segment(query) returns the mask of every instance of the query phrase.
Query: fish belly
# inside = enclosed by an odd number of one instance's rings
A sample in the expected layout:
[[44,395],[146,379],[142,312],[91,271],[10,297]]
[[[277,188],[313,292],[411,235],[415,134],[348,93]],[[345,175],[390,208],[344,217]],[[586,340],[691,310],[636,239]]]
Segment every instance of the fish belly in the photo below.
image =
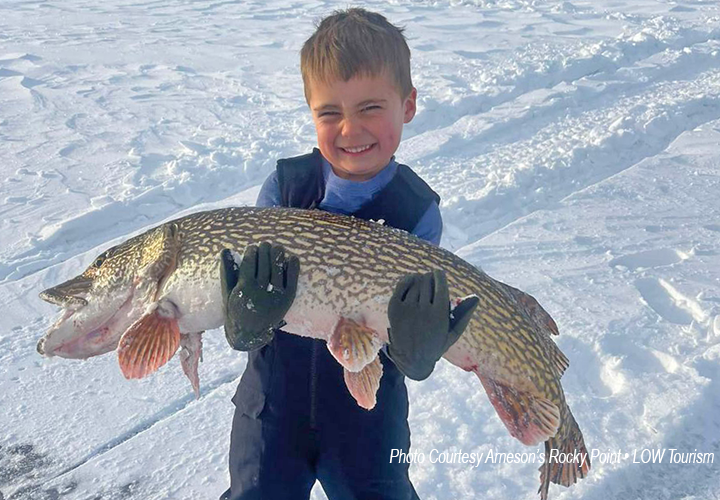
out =
[[336,327],[341,319],[347,319],[366,326],[373,331],[382,342],[387,343],[388,339],[387,332],[389,324],[385,307],[373,302],[365,303],[357,303],[338,307],[332,303],[315,300],[316,296],[305,294],[298,290],[298,294],[292,306],[285,317],[286,324],[282,329],[294,334],[328,341],[335,332]]
[[473,350],[468,343],[464,336],[468,334],[467,332],[457,340],[448,350],[443,357],[452,364],[461,368],[466,371],[477,371],[479,368],[479,361]]
[[204,280],[192,282],[171,278],[164,288],[165,292],[161,300],[168,300],[176,307],[178,314],[178,325],[181,333],[194,333],[214,329],[223,325],[224,321],[223,303],[219,280]]
[[[387,303],[389,297],[381,296],[370,297],[362,301],[323,287],[314,287],[312,278],[301,274],[295,299],[285,318],[286,324],[282,329],[292,334],[325,340],[329,340],[341,318],[348,319],[364,325],[374,331],[382,342],[388,342],[387,330],[389,326],[387,316]],[[223,302],[219,283],[217,279],[188,280],[180,276],[172,276],[165,285],[162,299],[172,302],[178,310],[178,322],[181,333],[194,333],[221,327],[224,322]]]

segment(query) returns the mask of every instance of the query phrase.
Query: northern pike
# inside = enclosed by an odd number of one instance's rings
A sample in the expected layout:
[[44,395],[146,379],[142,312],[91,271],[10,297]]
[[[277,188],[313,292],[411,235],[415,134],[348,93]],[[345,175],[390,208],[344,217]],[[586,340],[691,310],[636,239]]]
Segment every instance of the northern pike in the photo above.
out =
[[[163,224],[103,252],[81,275],[40,293],[40,298],[64,308],[59,318],[39,342],[37,348],[42,355],[84,359],[117,349],[121,369],[126,378],[142,378],[157,370],[180,350],[181,366],[199,395],[198,363],[202,350],[201,333],[222,326],[224,317],[219,276],[221,250],[228,247],[241,255],[247,245],[264,241],[285,246],[286,252],[299,258],[301,268],[295,301],[285,317],[285,332],[325,340],[333,356],[343,366],[346,385],[358,404],[367,409],[374,407],[382,371],[377,352],[388,342],[387,305],[398,281],[406,274],[444,269],[452,299],[475,295],[481,299],[463,335],[443,356],[451,363],[478,376],[495,410],[512,436],[529,446],[545,442],[546,460],[540,468],[540,497],[546,500],[550,481],[567,486],[588,474],[590,463],[581,432],[565,400],[560,378],[570,363],[550,337],[558,333],[556,324],[533,297],[502,283],[447,250],[432,245],[404,231],[373,222],[317,210],[242,207],[199,212]],[[566,463],[550,460],[552,449],[555,456],[579,456],[584,459]]]

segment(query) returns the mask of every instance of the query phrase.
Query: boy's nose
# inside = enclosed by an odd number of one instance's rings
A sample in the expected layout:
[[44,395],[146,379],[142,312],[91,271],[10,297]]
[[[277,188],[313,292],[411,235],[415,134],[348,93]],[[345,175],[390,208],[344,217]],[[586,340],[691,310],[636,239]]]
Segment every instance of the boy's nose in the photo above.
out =
[[350,137],[357,134],[361,132],[362,128],[359,120],[353,117],[348,117],[343,120],[341,131],[342,136],[346,137]]

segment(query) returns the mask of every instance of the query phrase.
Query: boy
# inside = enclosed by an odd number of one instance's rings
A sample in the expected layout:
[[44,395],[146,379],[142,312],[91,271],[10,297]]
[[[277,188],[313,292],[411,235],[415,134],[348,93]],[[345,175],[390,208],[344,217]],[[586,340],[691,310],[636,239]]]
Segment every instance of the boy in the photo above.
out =
[[[300,265],[296,257],[286,257],[283,248],[265,243],[247,248],[239,267],[234,265],[229,251],[223,251],[223,292],[226,302],[226,336],[234,349],[253,350],[233,401],[236,407],[231,438],[230,461],[231,486],[222,499],[307,499],[317,479],[330,499],[418,499],[408,477],[408,464],[389,464],[391,449],[409,450],[408,401],[403,374],[419,381],[427,377],[446,349],[460,336],[478,301],[473,298],[458,305],[450,319],[447,285],[442,272],[408,276],[400,281],[389,304],[390,342],[387,352],[380,352],[383,372],[375,408],[369,412],[358,406],[345,387],[342,370],[322,341],[287,334],[278,329],[293,300]],[[383,16],[360,9],[348,9],[325,18],[301,50],[301,66],[306,98],[313,115],[319,148],[304,156],[278,161],[277,171],[269,176],[259,194],[257,205],[314,208],[376,220],[411,232],[438,245],[442,229],[437,195],[407,167],[394,161],[403,126],[413,118],[416,108],[416,92],[410,80],[410,54],[401,30],[389,23]],[[286,286],[266,286],[285,282]]]

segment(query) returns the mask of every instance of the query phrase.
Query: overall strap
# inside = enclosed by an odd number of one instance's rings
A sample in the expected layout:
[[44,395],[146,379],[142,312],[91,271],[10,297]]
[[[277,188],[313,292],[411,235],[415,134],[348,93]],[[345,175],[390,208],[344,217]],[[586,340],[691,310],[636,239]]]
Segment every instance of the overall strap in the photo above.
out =
[[278,182],[280,189],[282,206],[309,209],[316,208],[323,199],[325,190],[322,167],[322,157],[318,148],[314,148],[311,153],[296,157],[278,160],[277,165]]
[[[384,220],[386,225],[410,232],[414,229],[432,202],[440,203],[440,197],[418,176],[406,165],[398,164],[397,172],[388,184],[371,200],[355,212],[353,216],[366,220]],[[312,153],[296,157],[279,160],[277,164],[278,179],[281,195],[282,206],[309,209],[315,208],[322,202],[325,192],[325,186],[322,168],[322,157],[318,149],[314,148]]]
[[398,164],[397,173],[387,185],[370,201],[353,214],[356,217],[367,220],[383,220],[386,225],[410,232],[414,229],[433,201],[439,204],[440,196],[436,193],[416,174],[406,165]]

